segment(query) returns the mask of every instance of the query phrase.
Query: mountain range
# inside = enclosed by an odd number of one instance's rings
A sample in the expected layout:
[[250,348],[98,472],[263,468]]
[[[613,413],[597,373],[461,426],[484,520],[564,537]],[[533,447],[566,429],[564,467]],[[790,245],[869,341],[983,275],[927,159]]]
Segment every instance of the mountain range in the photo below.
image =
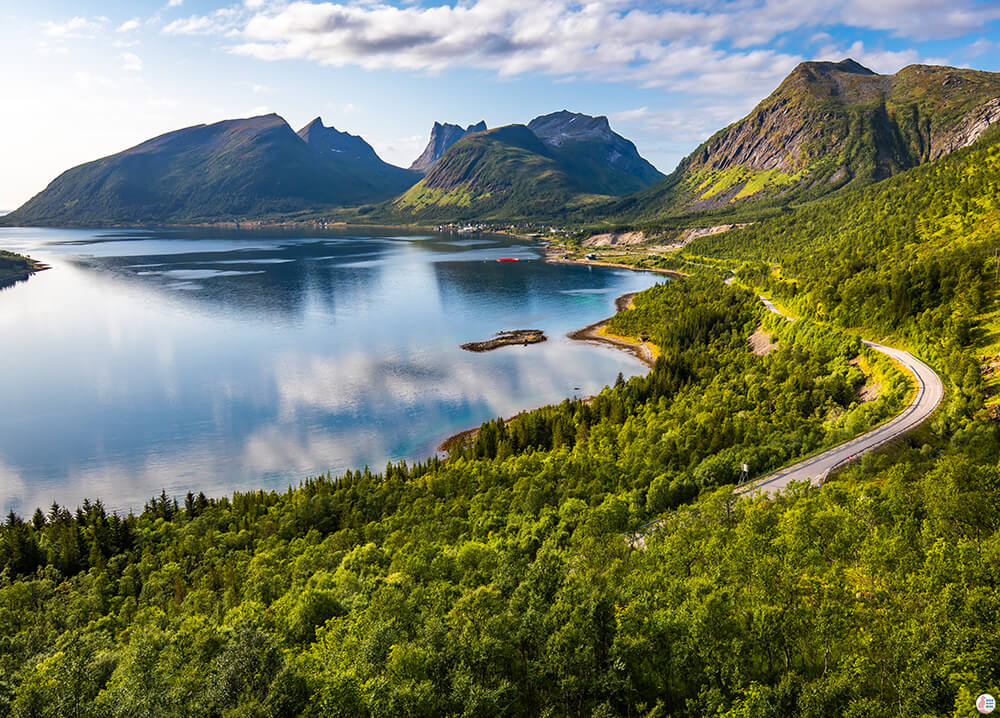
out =
[[453,144],[434,165],[421,181],[392,203],[391,208],[397,215],[423,219],[454,218],[510,219],[552,215],[554,209],[585,206],[609,195],[623,195],[651,185],[664,176],[639,155],[633,143],[612,131],[606,118],[561,111],[533,119],[528,125],[512,125],[467,135]]
[[401,192],[419,178],[418,174],[382,162],[369,145],[360,138],[328,128],[318,118],[297,133],[277,114],[194,126],[161,135],[122,152],[66,170],[30,201],[3,219],[10,224],[47,225],[127,224],[211,221],[234,218],[283,216],[318,207],[341,206],[385,199]]
[[453,220],[562,220],[581,223],[628,223],[761,216],[786,206],[879,181],[973,143],[987,128],[1000,121],[1000,74],[941,66],[911,65],[892,75],[878,74],[850,59],[839,62],[807,62],[800,65],[747,116],[714,134],[665,176],[643,158],[632,142],[613,131],[607,119],[561,110],[527,122],[488,130],[485,121],[467,127],[435,122],[426,148],[407,170],[384,162],[363,138],[325,126],[319,117],[297,132],[275,114],[186,128],[157,137],[119,153],[68,170],[20,208],[0,220],[7,225],[82,225],[204,222],[252,219],[306,219],[335,214],[338,218],[402,222]]
[[990,126],[1000,120],[1000,74],[941,66],[909,65],[893,75],[880,75],[850,59],[839,62],[805,62],[796,67],[777,89],[744,118],[718,132],[689,154],[664,181],[634,196],[616,210],[632,216],[651,217],[731,210],[740,205],[782,204],[813,199],[843,189],[871,184],[971,144]]

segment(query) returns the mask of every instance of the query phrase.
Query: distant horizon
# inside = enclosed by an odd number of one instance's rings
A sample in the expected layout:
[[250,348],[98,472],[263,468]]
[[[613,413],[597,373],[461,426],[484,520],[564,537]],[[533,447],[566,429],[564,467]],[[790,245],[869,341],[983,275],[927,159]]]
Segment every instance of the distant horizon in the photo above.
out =
[[600,0],[584,5],[558,0],[542,6],[522,0],[470,0],[453,5],[434,0],[402,0],[380,3],[187,0],[86,1],[69,6],[54,0],[38,0],[30,6],[7,10],[0,26],[0,60],[18,70],[5,79],[7,104],[0,144],[7,171],[0,176],[0,205],[16,209],[66,169],[122,150],[169,131],[198,124],[277,112],[295,129],[319,115],[326,125],[363,137],[385,161],[405,168],[422,152],[434,121],[468,126],[484,118],[491,128],[521,122],[563,108],[593,116],[606,115],[615,131],[634,142],[641,155],[665,174],[710,134],[745,115],[801,61],[853,59],[883,75],[915,62],[1000,70],[1000,9],[974,0],[899,0],[890,7],[868,7],[860,0],[831,3],[805,0],[791,7],[767,0],[749,3]]

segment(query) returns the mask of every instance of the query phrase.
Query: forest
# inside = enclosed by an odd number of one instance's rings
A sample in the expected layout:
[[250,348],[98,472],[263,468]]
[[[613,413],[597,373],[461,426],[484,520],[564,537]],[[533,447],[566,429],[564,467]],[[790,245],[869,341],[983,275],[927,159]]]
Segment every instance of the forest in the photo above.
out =
[[[648,336],[662,351],[650,374],[610,385],[600,395],[490,422],[446,457],[314,478],[286,491],[152,497],[140,514],[116,515],[95,498],[79,507],[40,507],[31,517],[9,514],[0,531],[0,714],[16,716],[611,716],[678,717],[973,716],[975,695],[1000,687],[1000,431],[987,410],[990,377],[980,370],[981,355],[994,339],[997,145],[990,140],[884,183],[691,244],[680,261],[699,262],[703,270],[643,292],[609,326],[615,334]],[[936,367],[947,383],[947,401],[931,421],[904,439],[841,470],[819,489],[800,485],[777,497],[741,497],[733,492],[743,462],[757,475],[873,427],[905,406],[913,387],[900,371],[859,343],[863,335],[906,345]],[[791,324],[766,313],[754,292],[765,291],[801,317]],[[769,335],[771,351],[752,352],[747,339],[758,330]],[[661,519],[642,547],[629,540],[632,531]]]
[[[798,715],[823,715],[850,706],[857,716],[904,699],[927,713],[954,705],[967,682],[985,676],[991,665],[972,628],[978,608],[933,644],[921,632],[946,596],[965,606],[974,587],[943,569],[975,552],[987,581],[992,530],[939,512],[938,496],[963,505],[970,492],[985,498],[969,511],[989,512],[997,473],[980,474],[974,462],[931,434],[896,448],[892,467],[882,454],[851,470],[858,478],[818,492],[803,488],[778,501],[736,499],[731,491],[742,461],[760,472],[864,430],[898,411],[911,389],[904,377],[850,335],[807,322],[772,321],[752,293],[707,276],[657,286],[615,319],[615,332],[646,332],[664,351],[650,375],[616,383],[589,402],[570,402],[484,426],[475,440],[446,459],[314,479],[283,494],[259,492],[222,497],[152,498],[140,515],[110,515],[99,502],[8,517],[0,535],[0,707],[13,715],[226,715],[771,715],[779,705]],[[936,695],[907,691],[914,663],[963,668],[938,675]],[[653,517],[668,521],[642,552],[631,546],[626,534]],[[763,357],[750,352],[746,337],[762,323],[772,331],[776,349]],[[868,379],[861,365],[883,385],[878,399],[862,403],[857,392]],[[971,427],[962,441],[971,446],[992,445],[993,434]],[[924,658],[896,650],[893,646],[919,646]],[[918,582],[918,595],[895,589]]]

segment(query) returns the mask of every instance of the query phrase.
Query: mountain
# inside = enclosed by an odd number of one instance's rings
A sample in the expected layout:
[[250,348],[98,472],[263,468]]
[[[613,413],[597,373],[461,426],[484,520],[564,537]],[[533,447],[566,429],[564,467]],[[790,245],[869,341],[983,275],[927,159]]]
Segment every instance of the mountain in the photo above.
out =
[[554,113],[537,117],[528,124],[528,128],[548,147],[550,153],[588,192],[612,195],[624,195],[644,189],[663,179],[664,175],[640,155],[632,142],[611,130],[607,117],[595,117],[563,110]]
[[429,141],[424,151],[411,165],[409,169],[425,173],[429,171],[433,166],[453,144],[469,133],[487,131],[485,120],[464,129],[458,125],[447,123],[442,124],[435,122],[432,128]]
[[631,142],[612,131],[606,117],[593,117],[563,111],[536,118],[528,125],[511,125],[488,131],[468,134],[449,148],[421,181],[393,203],[391,211],[411,217],[443,219],[480,219],[547,218],[556,217],[574,209],[586,207],[612,195],[626,194],[648,186],[663,176],[640,156]]
[[306,144],[322,156],[355,173],[358,178],[377,188],[383,196],[397,194],[414,185],[421,178],[419,173],[392,165],[381,160],[371,146],[362,137],[339,131],[332,127],[325,127],[319,116],[296,133]]
[[298,136],[279,115],[272,114],[185,128],[156,137],[128,150],[67,170],[19,209],[3,218],[6,224],[43,225],[98,225],[212,221],[283,215],[305,210],[378,201],[396,194],[417,178],[410,172],[381,163],[364,141],[312,122]]
[[572,202],[580,192],[572,177],[551,157],[542,141],[524,125],[509,125],[484,132],[467,135],[450,147],[421,181],[392,203],[391,210],[404,215],[429,219],[510,218],[552,214],[553,208]]
[[800,64],[776,90],[743,119],[716,133],[680,163],[670,177],[626,202],[632,215],[651,217],[728,209],[752,199],[755,204],[810,200],[843,188],[864,186],[945,155],[976,140],[986,128],[1000,120],[1000,74],[941,66],[911,65],[892,75],[880,75],[850,59],[839,62],[808,62]]

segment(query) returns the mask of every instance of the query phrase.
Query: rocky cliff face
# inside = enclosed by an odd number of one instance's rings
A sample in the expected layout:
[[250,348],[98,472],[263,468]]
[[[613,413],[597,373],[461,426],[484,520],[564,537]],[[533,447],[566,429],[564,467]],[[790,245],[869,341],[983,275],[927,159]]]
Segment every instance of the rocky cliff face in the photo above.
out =
[[638,198],[643,214],[680,214],[691,211],[726,208],[748,199],[782,201],[814,198],[847,186],[870,184],[927,161],[931,161],[974,142],[988,127],[1000,121],[1000,74],[945,67],[912,65],[893,75],[879,75],[852,60],[802,63],[746,117],[717,133],[686,157],[669,178]]
[[952,152],[972,144],[981,137],[984,132],[992,126],[1000,122],[1000,98],[994,98],[969,112],[953,129],[940,133],[932,139],[928,159],[935,160]]
[[553,113],[537,117],[529,122],[528,127],[545,143],[555,147],[563,146],[564,142],[584,139],[611,142],[625,139],[612,132],[607,117],[603,116],[595,117],[563,110]]
[[482,132],[488,130],[484,120],[463,129],[460,125],[434,122],[428,144],[423,152],[411,165],[409,169],[426,173],[431,169],[450,147],[469,133]]

